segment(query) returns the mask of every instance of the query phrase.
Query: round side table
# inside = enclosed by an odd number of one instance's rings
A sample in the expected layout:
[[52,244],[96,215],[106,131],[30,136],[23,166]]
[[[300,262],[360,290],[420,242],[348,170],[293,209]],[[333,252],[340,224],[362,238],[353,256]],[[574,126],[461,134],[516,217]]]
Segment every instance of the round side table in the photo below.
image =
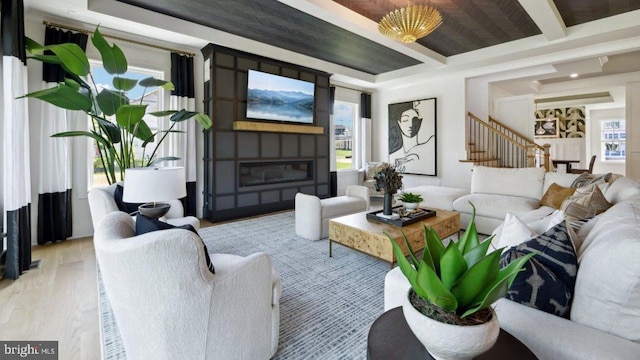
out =
[[[385,360],[392,359],[396,360],[409,359],[433,359],[422,344],[414,335],[407,324],[401,306],[383,313],[372,325],[368,335],[367,354],[367,360]],[[512,335],[501,329],[497,342],[490,350],[481,355],[476,359],[503,359],[536,360],[537,358],[528,348]]]

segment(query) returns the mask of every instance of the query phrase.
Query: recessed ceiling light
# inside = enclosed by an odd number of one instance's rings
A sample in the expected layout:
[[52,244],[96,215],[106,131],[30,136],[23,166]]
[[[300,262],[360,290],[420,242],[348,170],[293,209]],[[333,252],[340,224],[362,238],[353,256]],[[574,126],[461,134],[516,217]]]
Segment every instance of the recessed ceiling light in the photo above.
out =
[[574,78],[576,78],[580,75],[577,73],[573,73],[569,75],[571,76],[569,77]]

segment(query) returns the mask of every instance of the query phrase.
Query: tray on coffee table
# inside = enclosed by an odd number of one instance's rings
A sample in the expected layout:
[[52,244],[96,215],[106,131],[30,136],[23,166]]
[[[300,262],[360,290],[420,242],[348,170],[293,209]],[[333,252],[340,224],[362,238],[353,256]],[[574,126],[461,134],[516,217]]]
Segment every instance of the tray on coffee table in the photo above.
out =
[[366,214],[367,219],[380,222],[389,224],[400,227],[408,225],[437,215],[435,210],[422,208],[418,208],[412,211],[404,212],[401,210],[405,209],[401,206],[397,206],[392,208],[392,212],[395,214],[400,214],[398,211],[400,210],[402,214],[399,219],[393,219],[377,216],[383,212],[383,210],[374,211]]

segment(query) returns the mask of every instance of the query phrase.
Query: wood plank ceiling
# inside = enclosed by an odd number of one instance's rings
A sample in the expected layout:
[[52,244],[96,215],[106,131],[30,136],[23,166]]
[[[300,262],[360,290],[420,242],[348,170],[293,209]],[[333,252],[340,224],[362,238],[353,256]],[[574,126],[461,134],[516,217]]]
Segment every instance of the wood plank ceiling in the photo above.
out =
[[[394,50],[379,43],[356,34],[275,0],[118,0],[118,1],[220,30],[284,49],[299,53],[374,75],[417,65],[420,61]],[[417,40],[418,44],[447,57],[541,34],[540,29],[517,0],[413,0],[415,4],[432,4],[440,10],[444,18],[443,24],[427,37]],[[557,9],[567,27],[631,11],[640,9],[640,0],[554,0]],[[397,8],[406,6],[406,0],[332,0],[336,3],[377,23],[387,13]]]

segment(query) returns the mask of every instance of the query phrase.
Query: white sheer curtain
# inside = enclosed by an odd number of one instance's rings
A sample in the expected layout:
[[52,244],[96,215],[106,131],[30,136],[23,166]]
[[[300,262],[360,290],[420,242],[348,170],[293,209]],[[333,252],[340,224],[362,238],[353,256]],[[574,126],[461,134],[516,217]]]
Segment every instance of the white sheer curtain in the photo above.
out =
[[[51,135],[72,130],[72,124],[86,119],[86,115],[78,111],[70,111],[54,106],[47,102],[39,101],[38,105],[42,106],[39,140],[40,150],[38,158],[39,165],[37,225],[38,223],[37,238],[38,245],[68,239],[72,234],[73,225],[72,216],[72,138],[52,138]],[[48,26],[45,30],[45,45],[65,43],[75,43],[85,50],[88,38],[86,34],[70,32]],[[59,65],[43,63],[43,89],[57,86],[58,82],[63,81],[66,73]]]

